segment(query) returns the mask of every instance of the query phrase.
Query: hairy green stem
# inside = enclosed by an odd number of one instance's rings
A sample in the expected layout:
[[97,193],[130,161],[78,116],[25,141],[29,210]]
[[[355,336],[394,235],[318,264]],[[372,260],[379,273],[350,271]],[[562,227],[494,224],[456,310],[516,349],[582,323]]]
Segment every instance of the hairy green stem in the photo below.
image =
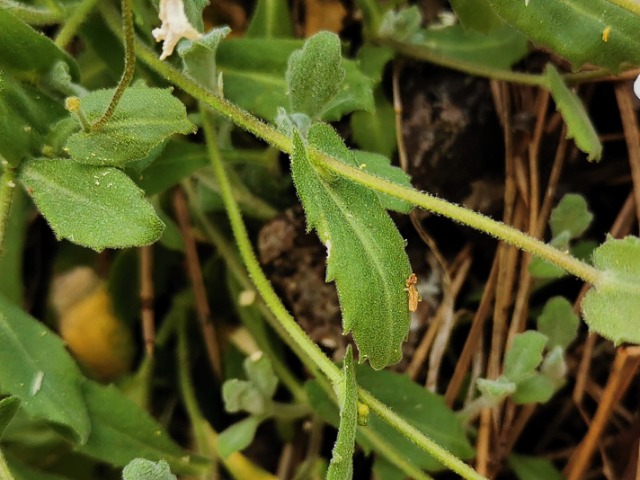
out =
[[133,20],[132,0],[122,0],[122,26],[125,54],[123,74],[118,84],[111,100],[107,108],[103,114],[92,126],[92,130],[96,131],[103,127],[112,117],[119,102],[125,90],[133,79],[135,68],[135,36]]
[[16,185],[15,171],[7,162],[3,162],[3,173],[0,179],[0,257],[4,251],[4,242],[14,193]]
[[12,14],[26,23],[33,26],[43,26],[55,24],[63,22],[68,16],[73,7],[63,11],[59,10],[55,10],[33,6],[11,0],[0,0],[0,9],[4,9],[8,11]]
[[82,0],[65,22],[63,27],[61,28],[56,37],[54,43],[63,50],[67,46],[76,34],[79,28],[86,18],[96,6],[99,0]]

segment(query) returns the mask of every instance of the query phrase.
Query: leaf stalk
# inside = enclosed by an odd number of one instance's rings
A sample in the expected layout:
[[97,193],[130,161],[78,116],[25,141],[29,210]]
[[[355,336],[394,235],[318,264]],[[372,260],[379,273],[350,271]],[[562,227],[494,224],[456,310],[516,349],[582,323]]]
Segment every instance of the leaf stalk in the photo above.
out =
[[10,166],[7,162],[3,160],[3,173],[0,182],[0,257],[4,251],[4,243],[13,197],[16,185],[15,169]]

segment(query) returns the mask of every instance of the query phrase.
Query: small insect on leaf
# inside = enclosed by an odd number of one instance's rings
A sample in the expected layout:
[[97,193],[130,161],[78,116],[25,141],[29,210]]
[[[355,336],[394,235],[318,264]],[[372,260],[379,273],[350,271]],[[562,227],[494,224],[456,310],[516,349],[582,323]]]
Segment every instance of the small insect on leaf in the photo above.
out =
[[421,298],[418,291],[416,287],[417,281],[417,277],[415,273],[411,273],[411,274],[405,282],[406,288],[408,292],[408,307],[410,312],[414,312],[417,310],[418,302],[421,301]]

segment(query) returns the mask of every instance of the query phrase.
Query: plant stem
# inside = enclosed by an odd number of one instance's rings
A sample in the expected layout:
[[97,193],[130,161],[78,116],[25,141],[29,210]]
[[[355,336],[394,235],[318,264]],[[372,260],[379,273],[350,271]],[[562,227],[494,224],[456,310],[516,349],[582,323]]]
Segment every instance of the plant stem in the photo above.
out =
[[65,48],[76,34],[78,29],[97,4],[99,0],[82,0],[65,22],[63,27],[61,28],[56,37],[54,43],[63,50]]
[[4,248],[3,248],[13,197],[16,185],[15,180],[15,170],[8,163],[3,161],[3,167],[4,171],[0,180],[0,256],[3,254]]
[[[96,131],[103,127],[112,117],[121,97],[133,78],[135,70],[135,37],[132,8],[132,0],[122,0],[122,22],[125,56],[123,73],[110,102],[107,108],[103,114],[92,126],[92,130]],[[84,0],[88,2],[93,0]]]
[[[492,235],[499,239],[535,255],[539,256],[587,282],[593,284],[597,283],[599,272],[593,267],[512,227],[475,212],[414,189],[397,185],[348,165],[314,149],[308,148],[315,163],[356,182],[439,214]],[[182,74],[172,66],[157,59],[155,54],[140,42],[137,49],[139,57],[153,69],[164,76],[167,80],[223,115],[229,118],[239,126],[268,142],[285,153],[292,153],[292,143],[290,139],[273,127],[261,121],[242,109],[210,92]]]

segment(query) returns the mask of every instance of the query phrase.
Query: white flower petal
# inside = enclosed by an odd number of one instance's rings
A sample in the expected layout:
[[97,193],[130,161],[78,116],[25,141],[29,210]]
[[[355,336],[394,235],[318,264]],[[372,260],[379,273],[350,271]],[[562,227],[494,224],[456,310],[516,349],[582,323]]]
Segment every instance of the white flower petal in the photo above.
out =
[[172,54],[175,47],[179,41],[183,38],[194,40],[202,36],[189,22],[184,11],[184,6],[182,0],[160,0],[159,17],[162,22],[161,27],[154,29],[152,33],[157,42],[164,41],[162,53],[159,59],[163,60]]
[[636,79],[634,83],[634,92],[637,97],[640,98],[640,74]]

